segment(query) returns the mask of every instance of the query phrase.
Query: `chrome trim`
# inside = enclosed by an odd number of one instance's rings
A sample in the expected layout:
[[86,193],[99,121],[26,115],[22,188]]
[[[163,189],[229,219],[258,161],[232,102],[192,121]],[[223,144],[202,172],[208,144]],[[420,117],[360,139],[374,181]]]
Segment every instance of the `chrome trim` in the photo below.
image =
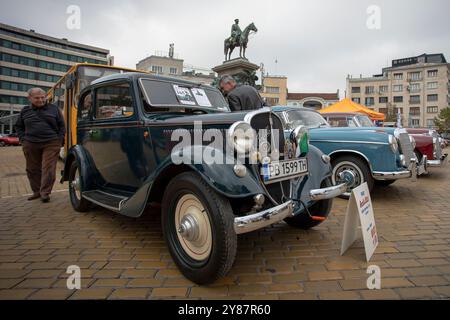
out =
[[271,208],[267,210],[241,217],[234,218],[234,229],[237,234],[242,234],[254,231],[260,229],[278,222],[288,217],[293,216],[294,208],[293,201],[289,201],[278,206]]
[[389,143],[383,142],[376,142],[358,141],[354,141],[336,140],[310,140],[310,142],[319,142],[336,143],[346,143],[363,144],[367,144],[384,145],[389,145]]
[[410,178],[411,177],[411,173],[408,169],[408,171],[401,171],[389,172],[385,172],[377,171],[372,173],[373,178],[376,180],[394,180],[406,178]]
[[347,183],[342,183],[342,184],[330,187],[319,189],[314,189],[309,191],[310,199],[314,201],[330,199],[334,198],[346,192],[348,187]]
[[259,114],[264,113],[271,112],[272,110],[273,109],[269,107],[265,107],[260,109],[247,113],[243,120],[249,124],[250,124],[253,117]]
[[362,153],[358,151],[354,150],[340,149],[342,150],[336,150],[329,154],[330,157],[336,154],[343,153],[343,152],[348,153],[353,153],[358,155],[364,158],[369,166],[370,171],[373,172],[373,170],[372,165],[370,161],[367,157],[367,156]]
[[427,156],[423,154],[422,159],[418,165],[417,170],[418,176],[429,173],[428,172],[428,163]]
[[448,154],[444,154],[441,158],[442,159],[436,160],[427,160],[427,165],[431,167],[441,167],[446,166],[448,162],[447,157],[448,159]]

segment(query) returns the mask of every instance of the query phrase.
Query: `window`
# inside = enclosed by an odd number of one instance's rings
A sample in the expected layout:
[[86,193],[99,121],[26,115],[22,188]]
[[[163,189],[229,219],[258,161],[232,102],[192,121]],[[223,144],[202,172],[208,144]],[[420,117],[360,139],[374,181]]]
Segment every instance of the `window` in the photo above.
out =
[[411,107],[410,110],[410,115],[415,116],[421,115],[420,114],[420,107]]
[[402,113],[403,115],[403,108],[395,108],[394,109],[393,108],[394,114],[398,114],[400,110],[401,115]]
[[331,127],[357,127],[352,117],[335,117],[333,118],[328,118],[328,123],[329,123]]
[[153,72],[161,74],[163,73],[163,69],[162,66],[152,66],[152,72]]
[[427,73],[427,74],[429,78],[436,77],[438,76],[438,70],[429,70]]
[[436,94],[430,94],[432,95],[427,95],[427,101],[438,101],[438,95]]
[[279,91],[279,87],[266,87],[266,93],[278,94],[280,90]]
[[279,98],[266,98],[266,101],[269,106],[274,106],[279,104]]
[[132,97],[130,89],[129,84],[125,83],[126,84],[114,84],[103,87],[96,90],[96,119],[107,119],[124,117],[128,117],[133,115],[133,108]]
[[379,108],[379,112],[385,114],[387,114],[388,110],[387,108]]
[[177,74],[177,68],[171,67],[169,72],[171,73],[169,74]]
[[416,127],[420,125],[420,120],[418,119],[411,119],[411,123],[413,127]]
[[438,106],[428,106],[427,109],[427,113],[438,113]]
[[412,92],[420,92],[421,88],[420,87],[420,83],[414,83],[409,86],[409,91]]
[[374,86],[366,86],[365,88],[365,92],[366,94],[370,94],[374,93]]
[[410,97],[410,101],[408,101],[412,104],[420,104],[420,95],[411,95]]
[[92,92],[90,92],[86,94],[85,95],[80,101],[82,101],[80,106],[79,117],[82,120],[87,120],[89,119],[92,107],[93,100],[93,96]]
[[388,97],[379,97],[379,103],[383,103],[382,104],[388,103]]
[[427,127],[432,128],[434,125],[434,119],[427,119]]
[[359,104],[361,103],[360,98],[352,98],[352,101]]
[[403,73],[394,73],[394,80],[402,80],[403,78]]
[[393,91],[396,92],[402,92],[403,90],[403,85],[394,85],[393,87]]
[[427,85],[427,89],[437,89],[438,87],[438,82],[428,82]]
[[413,81],[421,80],[421,72],[411,72],[408,74],[408,78]]
[[403,101],[403,96],[394,96],[393,100],[395,104],[396,103],[402,103]]
[[382,85],[384,86],[379,86],[379,91],[380,93],[384,93],[388,92],[388,86],[386,85]]
[[366,97],[365,100],[365,105],[368,106],[373,106],[374,104],[374,98],[372,97]]
[[352,87],[352,93],[357,94],[355,93],[360,93],[361,89],[360,91],[360,87]]

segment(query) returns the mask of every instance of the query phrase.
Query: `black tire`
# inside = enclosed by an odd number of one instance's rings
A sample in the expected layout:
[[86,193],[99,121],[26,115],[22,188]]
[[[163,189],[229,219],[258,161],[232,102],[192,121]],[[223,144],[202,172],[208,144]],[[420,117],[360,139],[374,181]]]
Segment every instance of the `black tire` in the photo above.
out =
[[[164,237],[172,257],[179,269],[186,278],[201,285],[210,283],[227,274],[235,260],[237,244],[237,236],[234,229],[234,215],[229,201],[224,197],[213,190],[196,172],[184,172],[173,178],[165,191],[162,202],[162,228]],[[197,211],[203,213],[204,221],[208,221],[209,226],[205,230],[210,230],[211,243],[205,257],[198,256],[192,257],[194,250],[189,254],[189,250],[182,247],[193,244],[179,233],[175,224],[180,224],[176,217],[187,216],[187,211],[181,212],[184,204],[183,200],[187,197],[193,198],[204,210]],[[177,211],[179,204],[181,209]],[[204,227],[205,223],[200,225]]]
[[370,169],[367,163],[359,157],[350,155],[345,155],[343,156],[339,156],[332,160],[332,169],[333,167],[332,176],[332,180],[333,184],[337,184],[339,179],[338,174],[341,170],[346,169],[350,169],[355,175],[356,180],[355,185],[351,188],[344,194],[340,196],[340,198],[349,199],[350,195],[352,189],[360,185],[365,182],[367,182],[370,193],[373,190],[374,182]]
[[[79,166],[76,160],[71,163],[69,171],[69,193],[70,199],[72,206],[76,211],[81,212],[85,212],[89,209],[90,203],[89,201],[82,197],[81,196],[82,191],[83,193],[84,187],[82,181],[82,179],[78,179],[77,185],[73,182],[77,179],[74,177],[78,174],[79,170]],[[77,189],[79,185],[79,195],[77,195]]]
[[376,180],[375,183],[376,186],[382,187],[386,187],[394,183],[397,180]]
[[[301,229],[307,230],[316,226],[322,223],[323,221],[314,220],[308,215],[306,211],[305,211],[295,216],[284,219],[285,222],[290,226]],[[329,199],[318,201],[310,207],[308,209],[311,215],[321,217],[327,218],[330,212],[332,207],[333,199]],[[322,188],[332,186],[330,179],[328,179],[323,182],[321,186]]]

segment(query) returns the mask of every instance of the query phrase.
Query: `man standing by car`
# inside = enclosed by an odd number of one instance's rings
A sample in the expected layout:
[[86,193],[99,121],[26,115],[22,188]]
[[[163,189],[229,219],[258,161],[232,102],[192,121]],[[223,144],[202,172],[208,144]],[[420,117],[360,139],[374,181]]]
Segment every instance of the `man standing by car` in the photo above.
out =
[[262,98],[254,87],[247,85],[238,85],[232,76],[228,75],[225,75],[221,77],[219,84],[221,90],[227,98],[228,100],[231,111],[255,110],[264,107],[264,102]]
[[26,159],[26,170],[27,174],[33,194],[27,200],[32,200],[40,198],[42,202],[49,202],[51,193],[56,177],[56,166],[60,150],[64,143],[65,132],[66,132],[63,116],[57,106],[47,103],[45,91],[39,88],[33,88],[28,91],[28,98],[30,105],[23,108],[20,114],[15,127],[23,147],[23,151]]

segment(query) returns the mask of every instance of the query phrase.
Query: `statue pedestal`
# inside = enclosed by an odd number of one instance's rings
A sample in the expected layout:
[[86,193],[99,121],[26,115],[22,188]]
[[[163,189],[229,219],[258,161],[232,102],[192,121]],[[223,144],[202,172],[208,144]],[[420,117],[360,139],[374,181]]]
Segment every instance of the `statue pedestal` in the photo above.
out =
[[234,77],[238,83],[244,84],[248,84],[254,86],[257,79],[256,72],[259,68],[259,66],[255,64],[250,62],[246,59],[242,58],[238,58],[227,61],[225,61],[220,65],[211,69],[218,74],[219,78],[226,74],[230,75]]

